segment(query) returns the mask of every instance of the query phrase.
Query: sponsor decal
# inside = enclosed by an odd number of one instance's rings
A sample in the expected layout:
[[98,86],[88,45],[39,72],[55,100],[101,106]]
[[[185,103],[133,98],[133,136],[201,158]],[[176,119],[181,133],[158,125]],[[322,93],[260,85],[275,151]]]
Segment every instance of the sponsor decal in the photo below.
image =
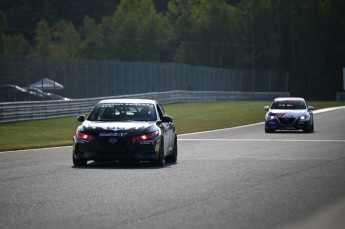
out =
[[278,113],[276,117],[279,118],[283,117],[286,113],[279,113],[279,115]]
[[116,144],[117,143],[117,139],[115,138],[110,138],[109,141],[110,144]]
[[279,118],[283,117],[286,113],[279,113],[275,114],[274,113],[270,114],[276,117],[277,118]]
[[142,145],[147,145],[154,144],[154,142],[152,141],[140,141],[139,143]]
[[128,129],[130,128],[121,127],[107,126],[105,127],[101,127],[102,129],[107,130],[112,130],[114,131],[119,130],[123,130]]
[[273,115],[277,118],[295,118],[296,116],[292,114],[284,113],[279,113],[275,114],[271,114]]
[[116,133],[99,133],[99,137],[123,137],[127,136],[127,133],[118,133],[114,132]]
[[105,108],[110,107],[112,108],[118,106],[124,107],[125,106],[153,106],[153,104],[149,103],[112,103],[108,104],[104,103],[105,104],[100,104],[100,107],[104,107]]
[[125,126],[98,126],[104,130],[118,131],[121,130],[123,131],[128,130],[133,128],[138,129],[143,128],[147,128],[150,124],[143,125],[139,125],[139,127],[137,124],[129,125],[128,124]]

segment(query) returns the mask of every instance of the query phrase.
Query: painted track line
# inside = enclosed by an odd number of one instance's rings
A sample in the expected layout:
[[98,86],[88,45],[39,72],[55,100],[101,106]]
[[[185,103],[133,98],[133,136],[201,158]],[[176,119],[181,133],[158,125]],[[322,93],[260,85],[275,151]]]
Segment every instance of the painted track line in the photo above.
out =
[[17,152],[32,151],[48,150],[58,149],[65,148],[72,148],[71,144],[70,146],[65,146],[49,147],[40,148],[24,149],[18,150],[4,151],[0,152],[0,154],[10,153]]
[[327,112],[340,109],[345,109],[345,106],[341,106],[337,107],[326,108],[322,109],[316,110],[312,113],[317,114]]
[[218,142],[222,141],[226,142],[227,141],[232,141],[253,142],[315,142],[319,143],[330,142],[341,142],[345,143],[345,140],[318,140],[300,139],[207,139],[201,138],[199,139],[178,139],[178,141],[218,141]]
[[226,128],[218,129],[206,131],[194,132],[192,133],[180,134],[177,136],[186,136],[195,134],[208,133],[218,132],[221,131],[234,129],[245,128],[247,127],[260,125],[264,124],[264,122],[261,122],[257,123],[251,124],[239,126]]

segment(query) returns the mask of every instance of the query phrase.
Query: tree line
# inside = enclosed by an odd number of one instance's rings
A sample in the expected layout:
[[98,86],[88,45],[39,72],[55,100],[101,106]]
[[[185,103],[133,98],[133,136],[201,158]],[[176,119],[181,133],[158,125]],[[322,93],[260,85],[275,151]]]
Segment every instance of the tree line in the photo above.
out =
[[345,2],[341,0],[97,0],[76,0],[72,1],[62,0],[3,0],[0,4],[0,53],[67,58],[127,61],[172,62],[221,68],[262,70],[263,69],[282,69],[289,72],[291,93],[312,97],[321,93],[324,98],[330,98],[331,94],[342,89],[341,72],[345,64]]

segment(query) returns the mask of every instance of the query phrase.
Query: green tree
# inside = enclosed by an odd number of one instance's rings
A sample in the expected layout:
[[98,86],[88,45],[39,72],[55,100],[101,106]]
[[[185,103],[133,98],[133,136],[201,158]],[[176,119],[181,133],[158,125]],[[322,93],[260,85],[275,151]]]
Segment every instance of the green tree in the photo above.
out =
[[26,54],[29,52],[30,46],[29,41],[21,34],[6,35],[6,33],[5,33],[8,28],[8,24],[6,16],[4,12],[0,10],[0,53],[11,54]]
[[53,51],[52,56],[58,58],[62,57],[65,58],[74,58],[78,56],[78,53],[80,45],[80,35],[76,30],[73,24],[69,22],[65,21],[60,21],[51,27],[51,32]]
[[175,56],[175,61],[185,63],[218,67],[230,67],[237,68],[240,66],[239,55],[239,47],[242,42],[243,25],[238,9],[225,1],[210,1],[202,0],[198,1],[192,0],[171,1],[168,6],[167,16],[175,29],[177,36],[176,42],[178,45]]
[[55,8],[54,0],[15,0],[17,1],[9,0],[2,0],[0,3],[0,9],[3,9],[7,17],[8,21],[8,34],[16,34],[20,33],[28,40],[32,41],[34,36],[34,30],[37,22],[43,19],[47,20],[49,22],[53,21],[58,11]]
[[105,57],[102,50],[103,48],[103,42],[102,37],[103,39],[101,32],[96,23],[94,19],[87,16],[86,16],[83,21],[83,25],[79,27],[79,29],[81,37],[80,50],[79,55],[81,58],[96,59],[104,59]]
[[323,34],[327,34],[326,43],[329,48],[329,53],[327,57],[326,57],[329,62],[329,68],[340,68],[345,67],[345,19],[344,15],[345,9],[345,2],[341,0],[328,0],[323,3],[328,5],[321,8],[327,13],[324,13],[325,17]]
[[105,17],[100,26],[104,40],[104,47],[103,51],[109,59],[132,61],[142,60],[143,61],[159,61],[162,54],[168,50],[173,35],[171,27],[166,18],[156,12],[152,3],[150,0],[122,0],[117,9],[112,17]]
[[243,42],[241,34],[243,33],[242,23],[238,9],[225,2],[219,2],[209,1],[204,8],[205,11],[197,22],[197,26],[198,30],[197,33],[199,41],[202,45],[196,45],[195,48],[196,57],[199,61],[199,65],[207,65],[215,67],[238,68],[240,64],[238,55],[240,51],[239,46]]
[[279,51],[279,44],[277,35],[276,30],[274,18],[274,11],[272,5],[273,0],[242,0],[239,7],[244,21],[246,22],[246,33],[244,34],[244,38],[246,42],[247,51],[242,54],[244,62],[247,67],[255,69],[265,69],[276,68],[278,59],[280,54]]
[[8,27],[7,20],[6,16],[3,11],[0,11],[0,53],[4,53],[6,52],[5,37],[5,31],[6,31]]
[[197,27],[198,23],[197,22],[200,18],[200,14],[202,14],[204,10],[203,7],[206,3],[206,1],[202,0],[200,2],[192,0],[182,0],[178,1],[169,1],[168,6],[167,16],[175,31],[177,48],[174,57],[174,61],[182,63],[193,64],[198,64],[198,60],[196,59],[195,46],[200,44],[197,33],[200,31]]
[[13,35],[8,35],[5,37],[6,49],[6,54],[28,54],[30,50],[30,44],[28,40],[21,34],[17,34]]
[[[291,92],[308,97],[319,95],[325,98],[334,96],[330,95],[336,90],[341,90],[341,69],[345,61],[344,50],[344,46],[339,44],[339,39],[343,40],[345,35],[344,22],[344,18],[340,12],[345,9],[345,5],[343,1],[329,0],[306,0],[306,1],[294,3],[292,13],[293,17],[291,17],[293,28],[292,34],[293,47],[292,57],[294,61],[291,73],[293,82],[297,81],[301,84],[291,84]],[[304,88],[302,85],[306,85]]]
[[42,20],[37,23],[36,31],[36,35],[33,41],[32,52],[33,55],[44,56],[50,56],[53,54],[52,47],[53,43],[52,42],[51,34],[48,23],[44,20]]

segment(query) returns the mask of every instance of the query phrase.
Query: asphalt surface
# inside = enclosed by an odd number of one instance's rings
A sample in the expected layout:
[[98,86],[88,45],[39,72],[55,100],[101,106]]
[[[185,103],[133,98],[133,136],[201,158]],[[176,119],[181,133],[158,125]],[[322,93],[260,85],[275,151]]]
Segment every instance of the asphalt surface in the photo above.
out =
[[71,157],[71,147],[41,149],[7,152],[0,152],[0,228],[155,228],[329,228],[345,228],[345,130],[345,108],[315,114],[315,132],[310,134],[298,132],[285,132],[265,134],[263,123],[241,127],[193,134],[179,135],[178,140],[179,159],[177,164],[167,164],[162,168],[155,168],[147,164],[90,163],[86,168],[73,168]]

